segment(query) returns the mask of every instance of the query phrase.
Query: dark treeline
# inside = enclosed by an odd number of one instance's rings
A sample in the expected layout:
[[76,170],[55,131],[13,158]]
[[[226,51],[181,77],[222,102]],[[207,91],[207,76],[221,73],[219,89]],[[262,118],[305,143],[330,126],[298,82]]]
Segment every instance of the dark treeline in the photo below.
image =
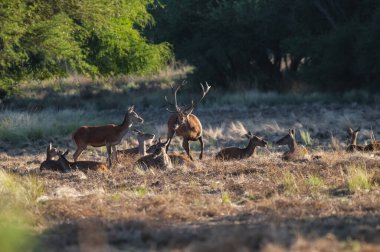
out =
[[293,90],[305,88],[323,91],[340,91],[358,89],[380,90],[380,0],[309,0],[181,0],[160,0],[162,7],[152,11],[157,24],[148,34],[154,41],[166,41],[173,45],[173,49],[177,59],[188,62],[196,67],[195,77],[199,81],[209,80],[221,87],[254,87],[266,90]]

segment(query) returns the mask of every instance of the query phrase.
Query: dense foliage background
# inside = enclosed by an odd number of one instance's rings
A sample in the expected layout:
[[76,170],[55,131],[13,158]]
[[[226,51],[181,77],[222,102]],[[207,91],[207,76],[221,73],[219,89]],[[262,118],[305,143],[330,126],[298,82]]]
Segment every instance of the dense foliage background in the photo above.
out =
[[349,1],[345,0],[185,0],[180,1],[170,0],[161,0],[163,9],[155,9],[154,14],[157,24],[151,34],[157,41],[167,41],[173,45],[175,54],[178,59],[187,61],[197,67],[196,75],[199,80],[208,80],[224,87],[257,87],[262,89],[295,90],[306,87],[323,91],[327,90],[340,91],[352,89],[380,89],[380,1],[374,0]]
[[80,73],[95,75],[144,74],[153,72],[163,67],[171,56],[171,51],[168,43],[153,44],[148,42],[140,33],[142,29],[153,22],[152,16],[147,12],[147,6],[153,4],[154,0],[14,0],[1,0],[0,5],[0,87],[3,95],[14,91],[16,83],[23,80],[34,79],[40,80],[58,76],[64,76],[74,70]]
[[19,81],[35,79],[40,80],[69,74],[74,71],[95,76],[112,76],[122,74],[151,74],[163,68],[174,55],[176,59],[195,66],[193,78],[197,81],[208,81],[221,88],[256,88],[264,90],[294,91],[299,90],[339,91],[355,89],[380,90],[380,1],[374,0],[349,1],[345,0],[205,0],[94,0],[1,0],[0,7],[0,96],[12,93]]

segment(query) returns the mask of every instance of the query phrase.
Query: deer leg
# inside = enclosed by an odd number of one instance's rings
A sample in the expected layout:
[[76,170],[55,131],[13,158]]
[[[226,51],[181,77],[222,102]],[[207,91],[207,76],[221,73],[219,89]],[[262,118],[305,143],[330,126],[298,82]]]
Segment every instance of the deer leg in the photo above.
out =
[[114,144],[112,147],[112,151],[114,155],[115,160],[118,164],[119,161],[118,160],[116,147]]
[[107,150],[107,160],[110,168],[112,166],[111,155],[111,145],[107,144],[106,146]]
[[182,145],[190,159],[193,161],[193,159],[190,153],[190,148],[188,140],[189,142],[189,140],[185,138],[183,138],[183,140]]
[[169,127],[167,137],[169,142],[168,143],[166,146],[166,151],[167,153],[170,144],[175,132],[174,129],[170,129]]
[[78,158],[81,154],[86,148],[88,146],[77,146],[77,149],[73,155],[74,162],[76,162]]
[[203,157],[203,154],[204,144],[203,139],[201,135],[198,140],[200,143],[201,152],[199,158],[201,161]]

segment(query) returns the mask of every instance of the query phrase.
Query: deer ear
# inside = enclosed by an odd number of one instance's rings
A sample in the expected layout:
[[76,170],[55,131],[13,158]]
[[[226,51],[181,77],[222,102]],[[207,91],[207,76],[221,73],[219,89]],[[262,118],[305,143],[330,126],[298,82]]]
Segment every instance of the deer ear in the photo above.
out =
[[69,150],[67,150],[61,155],[66,156],[69,152]]
[[352,127],[351,129],[350,126],[347,130],[347,131],[349,134],[353,133]]
[[132,131],[139,134],[143,134],[143,132],[135,128],[133,128]]
[[134,105],[128,107],[128,112],[132,112],[134,109]]
[[295,136],[295,129],[291,129],[290,131],[291,135]]
[[359,132],[360,131],[360,127],[356,129],[355,132]]
[[51,150],[52,148],[52,143],[50,142],[48,146],[48,150]]

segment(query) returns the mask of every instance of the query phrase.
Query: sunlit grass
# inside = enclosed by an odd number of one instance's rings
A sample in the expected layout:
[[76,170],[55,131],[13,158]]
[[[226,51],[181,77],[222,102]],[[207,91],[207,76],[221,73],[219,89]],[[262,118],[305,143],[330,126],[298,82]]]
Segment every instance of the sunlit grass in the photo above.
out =
[[29,227],[39,221],[38,212],[39,214],[39,209],[37,199],[43,194],[44,190],[42,183],[35,178],[31,177],[20,177],[16,175],[10,174],[0,169],[0,251],[28,251],[34,243],[34,241],[28,230]]
[[346,180],[348,189],[352,192],[354,192],[358,190],[368,190],[372,188],[371,177],[366,168],[364,165],[351,165],[347,167],[347,178]]
[[313,141],[311,137],[309,132],[306,130],[301,129],[300,132],[301,138],[305,144],[307,146],[311,146],[313,143]]
[[61,136],[66,136],[70,134],[78,127],[84,124],[89,124],[98,122],[101,120],[93,114],[80,110],[60,110],[62,111],[45,110],[36,112],[20,111],[14,111],[6,110],[1,112],[2,115],[0,119],[0,140],[13,144],[18,144],[30,141],[34,141],[48,137]]

